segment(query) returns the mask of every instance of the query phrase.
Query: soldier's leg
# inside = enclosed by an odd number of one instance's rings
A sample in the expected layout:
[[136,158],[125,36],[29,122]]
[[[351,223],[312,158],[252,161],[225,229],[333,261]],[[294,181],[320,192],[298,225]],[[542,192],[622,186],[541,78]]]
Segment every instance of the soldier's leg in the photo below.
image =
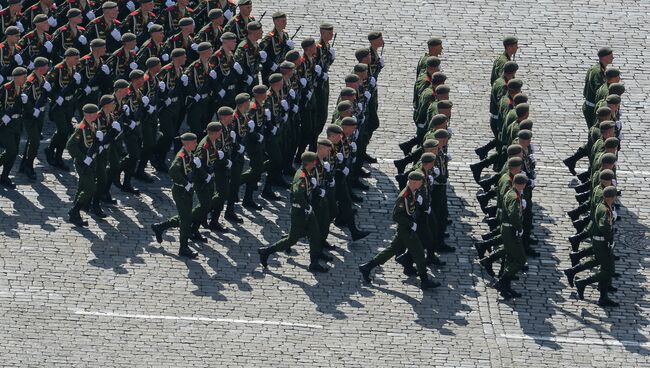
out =
[[373,266],[373,267],[381,265],[385,263],[394,256],[398,254],[402,254],[406,247],[403,243],[398,230],[398,231],[391,241],[390,245],[386,248],[379,252],[370,262]]
[[67,112],[65,108],[52,113],[52,120],[55,121],[56,126],[56,130],[46,151],[46,155],[48,162],[62,169],[68,169],[62,159],[63,152],[68,139],[72,133],[74,128],[71,121],[73,116],[71,111]]
[[17,157],[18,153],[18,147],[16,143],[16,138],[14,133],[9,132],[5,131],[0,132],[0,145],[4,147],[4,152],[0,156],[0,164],[2,167],[2,173],[0,177],[4,180],[8,179],[11,170]]
[[104,188],[104,193],[110,198],[110,188],[112,184],[114,184],[119,187],[121,187],[120,175],[121,171],[121,162],[123,158],[124,152],[123,153],[122,139],[119,139],[111,144],[109,148],[108,155],[108,176],[106,185]]
[[257,209],[259,205],[254,202],[253,195],[254,191],[258,189],[258,184],[261,178],[261,174],[263,170],[263,151],[258,147],[251,147],[247,152],[249,159],[249,169],[241,175],[241,179],[244,184],[246,184],[244,199],[244,205],[249,205],[250,208]]
[[205,113],[205,104],[201,101],[193,103],[188,109],[187,116],[188,117],[187,122],[191,132],[197,135],[197,137],[201,137],[205,134],[203,131],[203,117]]
[[297,243],[301,238],[307,235],[308,231],[308,218],[302,209],[291,207],[291,221],[289,230],[289,234],[285,236],[268,248],[269,253],[273,253],[286,250]]
[[212,200],[214,195],[213,184],[212,182],[208,183],[198,183],[194,185],[195,192],[198,200],[198,205],[192,209],[192,218],[193,230],[197,230],[200,225],[205,223],[207,219],[207,216],[212,207]]
[[244,156],[239,154],[232,159],[232,165],[230,171],[230,179],[228,191],[229,197],[227,201],[227,208],[225,214],[226,219],[240,223],[244,221],[235,213],[234,208],[236,202],[239,202],[239,191],[241,180],[241,175],[244,163]]
[[141,156],[137,166],[136,173],[138,178],[151,183],[153,180],[145,172],[148,161],[152,159],[154,151],[156,140],[158,133],[157,129],[158,121],[156,120],[149,120],[142,123],[142,139]]
[[84,164],[79,165],[75,165],[78,176],[78,187],[77,192],[76,201],[83,209],[87,209],[90,205],[96,189],[96,174],[94,166],[87,166]]
[[160,164],[165,164],[166,157],[177,131],[176,126],[176,122],[178,118],[171,110],[165,110],[163,109],[159,117],[160,125],[160,135],[157,140],[155,149],[156,155]]
[[423,247],[420,241],[420,239],[417,233],[409,230],[398,230],[398,236],[402,237],[402,242],[406,247],[415,264],[418,275],[426,274],[426,265]]
[[99,218],[107,217],[101,208],[100,202],[102,198],[105,194],[105,189],[107,185],[108,180],[107,165],[107,152],[104,152],[98,156],[95,161],[96,166],[95,169],[95,177],[96,185],[92,200],[92,210]]
[[191,234],[192,214],[192,193],[184,190],[184,188],[173,188],[172,194],[178,213],[178,224],[180,232],[179,234],[181,249],[187,248],[188,240]]
[[510,227],[502,227],[502,235],[506,257],[506,263],[504,272],[504,276],[508,276],[510,279],[518,273],[522,269],[526,262],[526,257],[523,246],[520,239],[515,234],[514,228]]
[[329,234],[330,221],[329,206],[327,196],[318,200],[318,205],[314,206],[314,210],[316,214],[318,228],[320,233],[320,240],[321,244],[325,244],[326,241]]
[[27,142],[25,146],[25,150],[23,156],[23,165],[25,174],[33,179],[35,178],[33,166],[33,163],[37,155],[40,144],[40,136],[41,132],[40,125],[41,127],[40,121],[43,120],[43,116],[37,119],[30,118],[25,120],[24,125],[27,137]]
[[124,136],[127,156],[122,159],[121,168],[124,172],[124,178],[121,189],[126,192],[137,194],[139,191],[131,186],[131,179],[135,173],[137,164],[141,157],[141,138],[134,132],[130,132]]

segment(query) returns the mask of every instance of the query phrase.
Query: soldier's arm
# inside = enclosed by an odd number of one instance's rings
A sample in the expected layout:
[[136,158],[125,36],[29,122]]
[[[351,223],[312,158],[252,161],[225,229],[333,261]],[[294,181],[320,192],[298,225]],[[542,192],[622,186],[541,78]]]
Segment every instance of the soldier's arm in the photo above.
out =
[[304,176],[300,176],[295,178],[292,185],[292,190],[293,194],[292,199],[293,203],[298,204],[302,208],[306,210],[310,205],[308,199],[306,186],[306,182],[308,179]]
[[198,146],[194,153],[193,157],[198,157],[201,161],[201,168],[195,168],[194,173],[193,179],[197,182],[204,182],[207,177],[209,173],[210,168],[208,167],[207,152],[204,146]]
[[520,201],[517,198],[517,194],[513,195],[507,195],[505,201],[505,206],[508,216],[509,221],[513,226],[516,231],[522,231],[522,222]]
[[83,144],[83,130],[78,127],[75,131],[67,141],[66,148],[73,159],[80,161],[84,159],[86,155],[86,151],[82,150]]
[[604,205],[599,205],[596,209],[596,225],[599,233],[604,237],[606,241],[611,242],[613,241],[613,228],[608,221],[608,217],[607,210]]
[[406,228],[410,228],[413,222],[411,217],[408,214],[406,210],[406,202],[408,199],[401,193],[395,204],[393,211],[393,219],[398,225],[398,227]]
[[184,187],[189,183],[185,175],[181,157],[176,157],[172,163],[168,172],[169,175],[173,183]]

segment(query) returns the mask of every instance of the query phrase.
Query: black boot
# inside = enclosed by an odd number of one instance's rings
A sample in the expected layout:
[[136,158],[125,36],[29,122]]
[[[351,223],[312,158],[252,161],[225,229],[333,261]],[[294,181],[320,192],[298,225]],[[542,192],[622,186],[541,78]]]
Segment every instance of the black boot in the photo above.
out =
[[211,230],[218,232],[224,233],[228,231],[227,227],[219,222],[220,212],[220,211],[213,210],[211,216],[210,222],[208,224],[208,228]]
[[350,193],[350,197],[353,203],[362,203],[364,198],[352,192]]
[[372,175],[371,171],[363,167],[362,166],[359,173],[359,177],[364,178],[370,178]]
[[199,230],[200,224],[196,223],[192,223],[191,231],[190,235],[190,239],[196,242],[204,243],[208,241],[208,239],[201,234]]
[[165,222],[163,223],[155,223],[151,225],[151,228],[155,235],[156,240],[158,243],[162,243],[163,239],[164,232],[169,228],[169,225]]
[[579,244],[583,241],[589,238],[589,234],[585,231],[583,231],[579,233],[568,238],[569,241],[571,245],[571,248],[573,252],[577,252],[579,248]]
[[144,157],[139,161],[134,177],[137,179],[147,183],[152,183],[156,180],[148,174],[147,174],[145,170],[148,162],[149,161],[148,157]]
[[491,217],[496,217],[498,207],[495,205],[487,207],[482,211],[488,216]]
[[584,293],[586,286],[594,282],[593,277],[589,277],[584,279],[576,279],[575,282],[575,286],[577,290],[578,297],[580,300],[584,300]]
[[[283,197],[273,191],[272,186],[267,178],[265,182],[261,196],[263,198],[272,201],[277,201],[283,199]],[[247,185],[247,189],[248,191],[248,187]]]
[[401,149],[404,154],[404,156],[406,156],[411,152],[412,148],[418,144],[418,140],[417,136],[416,136],[405,142],[399,144],[399,148]]
[[447,262],[442,261],[435,253],[433,250],[429,249],[427,252],[426,263],[428,265],[441,266],[445,266]]
[[318,255],[310,255],[310,264],[308,268],[309,271],[315,273],[325,273],[329,271],[330,270],[326,267],[322,266],[319,262],[320,256]]
[[591,190],[592,186],[592,184],[591,180],[589,180],[587,181],[574,187],[573,188],[576,193],[586,192],[587,191]]
[[491,193],[495,193],[497,191],[491,191],[491,190],[485,193],[477,194],[477,200],[478,200],[481,207],[483,209],[487,206],[490,200],[496,196]]
[[514,297],[514,295],[510,292],[512,292],[511,287],[511,283],[512,279],[508,276],[504,275],[493,285],[496,290],[500,292],[500,295],[505,299],[503,300],[508,300]]
[[235,213],[234,208],[234,203],[228,203],[227,208],[224,215],[224,218],[230,221],[237,223],[242,223],[245,221]]
[[417,275],[417,271],[413,265],[413,260],[409,253],[405,252],[395,258],[396,262],[399,264],[403,267],[403,273],[407,276],[413,276]]
[[348,227],[350,231],[352,240],[355,241],[360,240],[368,236],[371,233],[368,231],[364,231],[359,229],[356,224],[353,216],[350,216],[352,219],[350,224],[348,224]]
[[[286,181],[283,177],[279,171],[278,171],[271,174],[271,178],[272,184],[284,189],[288,189],[291,188],[291,184]],[[267,175],[267,179],[268,181],[268,177]]]
[[138,196],[140,195],[140,191],[132,186],[131,181],[131,175],[126,173],[125,172],[124,179],[124,180],[121,186],[122,193],[123,192],[133,194],[133,195]]
[[187,243],[187,240],[181,240],[181,244],[179,250],[179,256],[184,257],[186,257],[190,259],[194,259],[198,258],[198,252],[197,252],[189,247]]
[[420,287],[422,290],[426,290],[436,288],[442,285],[440,283],[430,279],[427,273],[425,272],[419,275],[420,279]]
[[589,190],[588,192],[584,192],[576,194],[575,197],[577,202],[579,203],[583,203],[589,200],[591,193]]
[[364,191],[368,191],[370,188],[367,184],[363,183],[359,178],[355,178],[351,180],[350,179],[349,184],[351,188],[359,189]]
[[31,180],[36,180],[37,178],[34,168],[33,158],[32,160],[27,160],[24,165],[24,174]]
[[[242,206],[249,209],[256,210],[261,210],[263,207],[255,202],[253,198],[253,189],[252,185],[248,184],[246,186],[244,197],[242,202]],[[266,184],[265,187],[266,189]]]
[[484,160],[487,156],[490,150],[496,147],[496,139],[492,139],[489,143],[481,147],[475,149],[475,153],[479,156],[480,160]]
[[577,175],[577,177],[581,182],[585,182],[589,180],[590,178],[590,172],[588,171],[586,171],[582,173]]
[[490,217],[485,220],[485,223],[492,229],[496,228],[499,224],[499,222],[497,218],[495,217]]
[[572,175],[576,175],[575,167],[578,160],[579,158],[577,153],[581,151],[581,147],[578,151],[571,156],[562,161],[567,167]]
[[410,154],[401,159],[395,160],[393,162],[396,168],[397,168],[397,172],[401,174],[405,171],[406,167],[408,164],[413,162],[413,158]]
[[481,174],[483,169],[489,165],[486,161],[487,160],[482,160],[482,161],[470,165],[470,168],[472,172],[474,180],[478,183],[480,182]]
[[590,221],[590,217],[588,216],[585,217],[580,219],[573,222],[573,225],[577,231],[578,232],[582,232],[589,223]]
[[408,178],[406,173],[401,173],[403,174],[399,174],[395,175],[395,179],[398,184],[398,187],[400,191],[406,186]]
[[76,226],[83,227],[88,226],[88,225],[87,221],[84,221],[81,216],[80,213],[81,206],[77,203],[75,203],[71,210],[68,213],[69,217],[68,221]]
[[44,150],[44,151],[46,158],[46,162],[52,166],[57,167],[57,162],[55,158],[55,154],[54,150],[50,147],[46,147]]
[[492,247],[496,245],[495,239],[491,239],[491,240],[475,242],[474,246],[477,252],[478,259],[483,258],[483,257],[486,251],[490,250]]
[[489,240],[500,234],[500,229],[496,229],[494,230],[489,232],[480,236],[484,240]]
[[587,202],[572,210],[567,212],[567,214],[571,219],[573,221],[577,220],[581,215],[587,213],[589,210],[589,202],[588,204]]
[[14,189],[17,187],[16,186],[13,182],[8,176],[8,170],[5,170],[5,171],[1,177],[0,175],[0,185],[1,185],[9,189]]
[[586,265],[582,264],[577,264],[570,268],[563,271],[567,278],[568,282],[571,287],[575,286],[574,282],[575,276],[578,273],[587,269],[589,268]]
[[106,214],[101,207],[99,197],[94,197],[93,200],[91,210],[93,214],[99,218],[106,218],[107,216]]
[[66,164],[62,157],[62,153],[60,153],[56,159],[56,167],[57,167],[61,170],[66,172],[70,171],[70,167]]
[[488,192],[493,186],[497,184],[499,179],[499,176],[500,175],[496,174],[486,179],[481,180],[478,182],[479,186],[483,189],[484,192]]
[[585,248],[577,252],[573,252],[569,254],[570,259],[573,266],[577,265],[580,261],[582,259],[589,256],[593,255],[594,253],[593,247],[588,247],[590,248]]
[[541,254],[531,247],[530,243],[528,243],[525,239],[524,242],[524,249],[525,253],[528,257],[535,258],[536,258],[540,256],[540,255]]
[[264,268],[268,268],[268,259],[270,255],[274,253],[271,247],[264,247],[258,249],[258,253],[260,257],[260,263]]
[[598,301],[598,305],[602,307],[618,307],[619,305],[620,304],[612,300],[608,297],[609,282],[601,282],[598,287],[600,291],[600,296]]
[[370,284],[372,281],[370,274],[373,268],[377,266],[376,262],[372,259],[370,262],[363,264],[358,267],[360,272],[361,272],[363,280],[365,283]]
[[487,257],[483,258],[479,261],[480,265],[485,269],[487,274],[492,277],[495,277],[495,273],[493,269],[493,263],[500,258],[497,252],[492,252],[494,253],[490,253]]

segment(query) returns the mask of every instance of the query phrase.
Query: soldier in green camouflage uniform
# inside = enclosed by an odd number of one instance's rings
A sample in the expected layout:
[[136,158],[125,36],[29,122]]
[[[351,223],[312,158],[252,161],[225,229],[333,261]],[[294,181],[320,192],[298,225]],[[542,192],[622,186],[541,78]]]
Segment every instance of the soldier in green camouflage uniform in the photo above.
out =
[[588,129],[595,122],[596,94],[601,85],[605,83],[605,71],[608,65],[612,63],[614,58],[612,49],[608,47],[602,47],[597,53],[599,59],[598,63],[589,68],[585,77],[585,83],[583,91],[583,96],[584,100],[582,108],[583,113]]

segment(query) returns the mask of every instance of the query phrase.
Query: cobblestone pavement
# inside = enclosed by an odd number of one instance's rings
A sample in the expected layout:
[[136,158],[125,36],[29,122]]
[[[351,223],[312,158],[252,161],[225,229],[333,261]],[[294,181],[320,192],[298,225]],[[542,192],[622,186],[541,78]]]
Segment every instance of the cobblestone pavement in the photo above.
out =
[[[366,32],[375,28],[384,31],[386,67],[379,81],[381,127],[369,149],[379,159],[358,216],[363,228],[372,230],[372,235],[356,244],[335,227],[329,240],[339,246],[333,271],[321,276],[307,272],[308,256],[305,246],[295,247],[298,255],[276,257],[267,273],[258,266],[257,246],[274,242],[289,228],[287,203],[269,204],[260,217],[243,210],[246,222],[227,235],[211,235],[198,260],[185,262],[177,258],[176,232],[170,233],[159,247],[148,228],[150,224],[174,212],[167,176],[154,185],[139,184],[145,193],[139,199],[118,194],[120,204],[105,222],[90,221],[90,229],[75,229],[63,220],[74,190],[75,176],[46,170],[44,181],[31,186],[19,176],[17,192],[0,191],[0,366],[253,366],[263,362],[265,366],[447,366],[452,367],[497,366],[650,367],[650,241],[650,200],[648,193],[650,151],[642,142],[650,75],[643,70],[648,61],[647,38],[650,17],[643,1],[577,1],[521,0],[515,4],[492,0],[441,2],[263,0],[255,2],[256,13],[281,9],[290,12],[289,31],[303,24],[302,35],[316,35],[318,22],[326,19],[336,24],[338,54],[331,75],[334,96],[353,63],[353,49],[366,43]],[[531,101],[539,170],[535,201],[536,236],[540,239],[541,257],[530,261],[530,270],[516,285],[526,296],[511,302],[501,302],[476,261],[471,243],[487,230],[474,195],[478,189],[467,166],[477,159],[472,149],[488,139],[489,72],[503,34],[517,34],[522,47],[516,57]],[[401,155],[396,143],[411,135],[410,104],[415,61],[424,52],[426,39],[432,34],[445,36],[443,64],[454,104],[450,199],[452,244],[460,250],[443,258],[448,265],[433,272],[444,286],[432,292],[421,293],[415,279],[406,279],[392,260],[376,275],[376,287],[362,286],[356,267],[386,245],[393,233],[390,212],[396,190],[392,160]],[[595,289],[588,289],[585,301],[578,301],[560,271],[569,266],[567,237],[574,231],[564,212],[575,206],[568,172],[560,163],[587,137],[580,107],[584,74],[601,45],[611,45],[628,91],[624,97],[625,140],[619,163],[619,184],[623,191],[618,243],[620,279],[616,281],[621,308],[606,311],[596,306]]]

